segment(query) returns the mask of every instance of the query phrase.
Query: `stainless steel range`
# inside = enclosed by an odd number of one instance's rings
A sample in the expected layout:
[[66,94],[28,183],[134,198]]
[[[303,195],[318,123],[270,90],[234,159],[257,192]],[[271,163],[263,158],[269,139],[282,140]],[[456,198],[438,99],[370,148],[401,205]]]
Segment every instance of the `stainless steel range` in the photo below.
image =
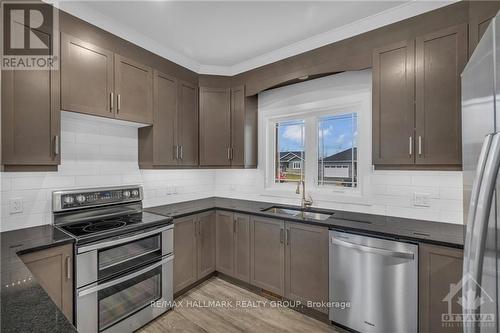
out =
[[53,192],[53,209],[55,226],[75,238],[75,288],[75,310],[76,326],[79,332],[132,332],[168,310],[168,307],[152,307],[153,302],[159,301],[164,305],[168,305],[173,299],[173,224],[171,218],[142,211],[142,186],[125,186],[91,189]]

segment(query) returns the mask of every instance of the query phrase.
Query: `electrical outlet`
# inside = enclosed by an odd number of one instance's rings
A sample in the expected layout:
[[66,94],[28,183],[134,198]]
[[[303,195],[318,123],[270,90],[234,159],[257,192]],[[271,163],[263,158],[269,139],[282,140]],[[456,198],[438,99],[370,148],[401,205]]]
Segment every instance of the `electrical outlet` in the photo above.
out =
[[23,202],[22,198],[12,198],[14,199],[9,199],[9,212],[10,214],[14,214],[23,212]]
[[414,206],[419,207],[430,207],[430,194],[426,193],[414,193]]

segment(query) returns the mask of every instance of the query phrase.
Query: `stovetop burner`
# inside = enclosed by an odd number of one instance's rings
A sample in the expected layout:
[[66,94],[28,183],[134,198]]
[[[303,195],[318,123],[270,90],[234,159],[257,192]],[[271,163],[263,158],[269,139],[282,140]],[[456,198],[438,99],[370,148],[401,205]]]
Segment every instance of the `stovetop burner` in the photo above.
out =
[[127,223],[123,221],[104,221],[93,223],[91,223],[83,228],[82,231],[89,233],[104,231],[112,229],[117,229],[122,227],[126,225]]
[[103,237],[108,237],[111,233],[113,235],[127,232],[134,229],[146,228],[161,223],[166,223],[171,222],[171,218],[145,212],[138,213],[106,219],[97,219],[92,221],[82,222],[74,222],[69,224],[61,225],[59,227],[76,238],[79,242],[84,240],[87,242],[95,239],[99,239]]

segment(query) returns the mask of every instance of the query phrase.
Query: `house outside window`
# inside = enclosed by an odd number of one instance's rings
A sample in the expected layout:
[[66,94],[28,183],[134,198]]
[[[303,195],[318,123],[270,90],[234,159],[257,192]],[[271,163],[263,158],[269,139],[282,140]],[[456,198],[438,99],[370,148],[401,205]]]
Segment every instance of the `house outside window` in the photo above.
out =
[[297,182],[305,179],[305,171],[304,167],[305,153],[304,137],[305,133],[305,124],[303,120],[294,120],[292,121],[287,121],[277,122],[275,125],[275,145],[274,149],[275,153],[275,183]]

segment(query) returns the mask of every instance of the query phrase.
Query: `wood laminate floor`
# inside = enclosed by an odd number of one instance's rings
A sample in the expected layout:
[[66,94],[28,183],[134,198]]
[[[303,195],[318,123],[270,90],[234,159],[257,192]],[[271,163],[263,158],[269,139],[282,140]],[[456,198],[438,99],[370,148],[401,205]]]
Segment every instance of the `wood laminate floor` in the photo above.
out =
[[177,306],[141,329],[139,333],[180,332],[220,333],[231,332],[259,333],[288,332],[317,332],[340,333],[334,327],[286,307],[272,307],[269,299],[263,297],[214,276],[176,299]]

